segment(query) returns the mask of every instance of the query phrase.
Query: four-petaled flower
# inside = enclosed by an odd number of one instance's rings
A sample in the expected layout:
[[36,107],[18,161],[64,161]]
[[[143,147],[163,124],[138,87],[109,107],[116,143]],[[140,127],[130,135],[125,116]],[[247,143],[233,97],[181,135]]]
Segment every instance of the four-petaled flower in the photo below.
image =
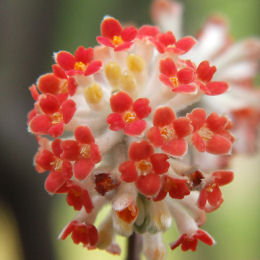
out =
[[181,249],[184,251],[190,250],[195,251],[197,247],[198,241],[199,240],[200,240],[204,243],[211,246],[214,245],[215,242],[211,236],[206,232],[203,230],[199,229],[192,235],[182,234],[179,239],[175,242],[171,244],[171,249],[173,250],[180,245],[181,245]]
[[217,171],[212,174],[213,178],[208,184],[206,184],[204,188],[200,191],[200,195],[198,200],[198,204],[199,208],[203,209],[207,212],[210,212],[215,210],[220,207],[223,201],[221,191],[219,187],[225,185],[229,183],[233,180],[233,172],[229,171]]
[[140,135],[145,129],[147,124],[145,120],[142,119],[146,118],[151,112],[151,108],[149,105],[149,99],[145,98],[140,98],[133,102],[132,98],[128,94],[124,92],[119,92],[111,96],[110,101],[111,108],[114,113],[111,113],[107,118],[107,123],[110,125],[109,128],[114,131],[118,131],[122,129],[126,135],[134,136],[135,135]]
[[189,118],[193,127],[192,143],[198,151],[202,152],[206,151],[213,154],[225,154],[229,153],[232,147],[232,143],[234,142],[234,137],[228,132],[231,128],[231,122],[224,116],[220,116],[214,112],[209,115],[208,118],[205,109],[197,108],[187,115],[187,118]]
[[197,91],[197,85],[194,83],[196,70],[195,72],[194,68],[191,65],[192,64],[186,63],[190,66],[187,65],[179,70],[178,70],[176,65],[172,58],[167,58],[165,59],[160,61],[160,79],[163,83],[169,87],[170,87],[173,92],[184,93],[196,93]]
[[53,70],[55,74],[60,76],[61,78],[65,78],[68,76],[82,75],[87,76],[91,75],[95,73],[99,70],[102,65],[102,62],[98,60],[94,60],[94,53],[93,48],[87,48],[87,49],[82,46],[81,46],[75,51],[75,55],[74,55],[69,52],[65,51],[61,51],[56,54],[56,61],[58,65],[53,65]]
[[122,51],[131,47],[137,34],[137,30],[134,26],[127,27],[123,29],[119,21],[114,18],[110,17],[105,17],[102,23],[101,24],[101,35],[103,36],[98,36],[97,39],[98,42],[103,45],[114,48],[115,51]]
[[98,234],[97,230],[94,225],[90,224],[81,223],[75,220],[71,222],[64,228],[64,229],[60,235],[59,239],[65,240],[71,233],[72,240],[77,244],[81,243],[85,246],[91,249],[91,248],[95,248],[98,241]]
[[120,164],[119,169],[121,173],[121,179],[126,182],[135,182],[136,185],[140,192],[146,195],[151,196],[155,195],[159,190],[161,186],[161,179],[160,175],[166,173],[169,167],[168,159],[169,159],[167,155],[160,153],[155,153],[151,144],[150,145],[147,141],[143,141],[139,143],[135,142],[130,145],[129,152],[129,158],[131,159]]
[[192,127],[189,120],[184,117],[177,118],[173,110],[169,107],[161,107],[156,110],[153,117],[153,122],[154,126],[148,130],[147,136],[154,146],[159,147],[165,152],[170,154],[174,156],[183,156],[187,151],[188,146],[185,137],[192,133]]
[[74,175],[78,180],[82,180],[86,178],[92,170],[94,168],[95,164],[99,162],[101,158],[100,152],[98,147],[95,143],[95,139],[90,130],[87,126],[78,126],[75,130],[74,134],[76,140],[66,140],[61,143],[62,151],[61,158],[66,160],[75,162],[73,168]]

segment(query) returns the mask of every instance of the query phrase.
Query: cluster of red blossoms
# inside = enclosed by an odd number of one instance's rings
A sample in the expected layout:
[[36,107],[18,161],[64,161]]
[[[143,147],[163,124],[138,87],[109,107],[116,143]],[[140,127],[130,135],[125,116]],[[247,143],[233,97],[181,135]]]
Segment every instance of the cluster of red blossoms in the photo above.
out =
[[[235,140],[231,133],[232,124],[226,115],[215,112],[208,113],[200,102],[206,95],[209,100],[213,96],[224,94],[228,89],[228,82],[213,78],[217,70],[207,59],[194,63],[189,57],[189,52],[196,47],[196,40],[190,36],[177,39],[171,31],[161,31],[159,27],[146,25],[138,29],[133,26],[124,27],[113,17],[105,17],[101,24],[101,36],[96,37],[99,45],[93,48],[80,47],[72,54],[64,50],[54,54],[55,63],[52,67],[52,72],[40,76],[36,83],[29,88],[35,102],[33,110],[28,115],[28,130],[35,135],[40,146],[34,158],[35,169],[40,173],[50,171],[45,182],[45,188],[51,194],[61,193],[66,195],[68,205],[73,206],[78,213],[62,232],[60,238],[65,239],[70,235],[76,244],[81,243],[89,249],[97,248],[104,249],[114,254],[120,254],[120,249],[115,240],[116,234],[128,236],[135,232],[143,234],[144,246],[143,251],[148,259],[165,259],[165,250],[161,238],[162,233],[170,228],[172,220],[176,222],[180,235],[179,239],[171,245],[172,250],[181,245],[182,250],[196,250],[198,239],[209,245],[215,244],[213,238],[199,227],[206,221],[205,213],[218,209],[223,201],[220,187],[231,182],[233,178],[233,171],[213,169],[220,163],[215,163],[211,169],[205,169],[196,158],[201,154],[217,159],[230,154]],[[111,211],[98,228],[93,224],[97,215],[105,204],[111,204]],[[167,12],[176,11],[168,1],[157,0],[154,4],[158,7],[159,12],[165,12],[165,4],[171,7]],[[198,106],[188,111],[190,105]],[[153,15],[158,20],[158,12]]]

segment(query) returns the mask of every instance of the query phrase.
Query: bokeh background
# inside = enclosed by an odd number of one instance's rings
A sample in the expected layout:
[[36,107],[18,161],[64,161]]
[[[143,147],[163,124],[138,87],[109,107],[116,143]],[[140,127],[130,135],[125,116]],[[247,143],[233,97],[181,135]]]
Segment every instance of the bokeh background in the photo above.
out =
[[[45,176],[36,174],[32,166],[32,159],[37,147],[35,140],[27,131],[25,121],[27,112],[32,108],[33,103],[27,87],[34,82],[39,75],[49,71],[52,63],[52,52],[63,49],[73,52],[79,45],[95,46],[95,38],[99,33],[99,25],[103,16],[107,14],[118,18],[123,22],[133,21],[137,24],[150,23],[149,7],[152,0],[0,0],[0,78],[1,82],[0,105],[0,135],[1,139],[0,156],[0,260],[68,260],[75,259],[79,260],[88,259],[124,259],[126,243],[124,239],[119,238],[123,251],[123,256],[113,257],[100,251],[93,251],[89,252],[81,246],[73,245],[70,239],[66,241],[58,241],[56,237],[66,223],[73,217],[74,213],[66,204],[64,197],[58,196],[53,198],[44,191],[43,186]],[[260,212],[260,170],[259,164],[260,154],[250,157],[240,156],[233,160],[232,165],[236,173],[234,182],[223,189],[225,202],[219,210],[208,215],[208,219],[205,229],[212,234],[218,243],[215,247],[210,248],[200,244],[196,253],[184,253],[179,249],[168,253],[168,259],[191,260],[213,260],[260,260],[260,230],[259,226]],[[221,13],[229,19],[232,34],[236,40],[251,36],[260,35],[259,18],[260,0],[220,0],[216,1],[208,0],[182,0],[185,7],[184,20],[184,30],[187,35],[196,33],[208,16],[213,13]],[[174,226],[165,236],[166,243],[175,240],[177,236]]]

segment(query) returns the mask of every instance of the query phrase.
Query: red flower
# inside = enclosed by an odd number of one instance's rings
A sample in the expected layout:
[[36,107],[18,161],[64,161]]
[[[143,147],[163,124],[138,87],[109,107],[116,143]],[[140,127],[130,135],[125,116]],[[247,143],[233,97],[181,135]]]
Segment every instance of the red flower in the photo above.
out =
[[133,41],[135,38],[137,34],[137,30],[134,26],[126,27],[124,30],[119,22],[119,21],[114,18],[110,17],[105,17],[101,24],[101,36],[98,36],[97,39],[98,42],[103,45],[114,48],[115,51],[121,51],[130,48],[134,42]]
[[95,175],[95,184],[96,184],[95,188],[97,192],[103,196],[108,192],[113,190],[117,188],[118,187],[120,183],[113,179],[111,175],[107,173],[100,173]]
[[207,95],[219,95],[227,91],[228,87],[228,84],[225,82],[215,81],[211,81],[211,80],[213,76],[216,71],[216,67],[214,66],[210,66],[208,61],[204,61],[200,63],[196,71],[197,77],[197,82],[200,87],[201,90]]
[[59,191],[67,182],[72,176],[72,166],[70,162],[62,159],[60,157],[62,151],[61,148],[61,139],[57,139],[52,142],[51,151],[45,148],[40,146],[39,150],[35,156],[34,160],[36,167],[37,171],[41,173],[42,172],[47,170],[51,171],[48,176],[45,182],[45,188],[48,192],[53,193],[58,193]]
[[196,43],[196,41],[193,37],[189,36],[184,37],[176,42],[176,39],[174,35],[171,31],[167,31],[169,32],[158,34],[156,38],[154,39],[154,43],[156,46],[156,47],[160,53],[168,52],[173,53],[178,55],[182,55],[189,51]]
[[197,86],[194,82],[195,78],[195,71],[191,66],[187,66],[183,68],[178,71],[177,67],[173,60],[171,58],[167,58],[163,60],[160,60],[160,80],[166,85],[171,88],[173,92],[184,93],[193,93],[197,91]]
[[[214,180],[209,183],[200,191],[200,195],[198,201],[198,205],[202,210],[203,208],[206,212],[210,212],[219,208],[223,201],[221,191],[219,187],[225,185],[229,183],[233,180],[233,172],[229,171],[218,171],[211,174],[214,178]],[[208,201],[208,206],[207,204]]]
[[77,179],[81,180],[87,177],[94,167],[96,163],[98,163],[101,159],[101,157],[98,146],[95,144],[95,140],[90,130],[87,126],[79,126],[75,129],[74,133],[76,140],[66,140],[61,143],[62,151],[61,158],[70,161],[75,161],[73,168],[74,175]]
[[107,123],[110,125],[109,128],[114,131],[124,130],[126,135],[140,135],[144,131],[146,127],[146,122],[142,119],[149,115],[151,111],[151,107],[149,105],[149,100],[146,98],[140,98],[133,102],[132,98],[128,94],[124,92],[119,92],[110,98],[110,102],[111,108],[114,113],[111,113],[107,118]]
[[161,180],[160,175],[167,172],[169,167],[168,156],[164,154],[158,153],[154,153],[153,147],[146,141],[143,141],[139,143],[135,142],[130,145],[129,152],[129,158],[131,159],[120,164],[119,169],[121,173],[121,179],[126,182],[135,182],[137,187],[141,193],[150,196],[155,195],[159,190],[161,186]]
[[82,188],[78,185],[72,182],[67,185],[67,203],[72,206],[73,206],[75,210],[82,210],[80,209],[84,206],[85,209],[87,213],[90,213],[92,211],[93,207],[93,205],[91,199],[87,190]]
[[188,119],[181,117],[176,119],[176,116],[173,110],[169,107],[163,107],[157,109],[154,114],[153,121],[154,126],[148,130],[147,136],[154,146],[160,147],[165,152],[170,154],[174,156],[183,156],[187,151],[188,146],[186,141],[184,138],[189,135],[192,131],[192,127]]
[[196,251],[198,240],[200,240],[204,243],[211,246],[214,244],[214,241],[212,237],[206,232],[203,230],[199,229],[191,236],[190,236],[186,234],[182,234],[180,238],[175,242],[171,244],[171,249],[173,250],[176,248],[180,245],[182,250],[185,251],[189,250]]
[[147,39],[153,42],[156,37],[159,33],[160,31],[158,27],[157,26],[145,25],[141,27],[138,31],[137,38],[142,39]]
[[57,52],[56,59],[58,65],[53,65],[53,70],[55,74],[59,77],[64,78],[68,77],[66,76],[83,75],[88,76],[95,73],[99,70],[102,65],[102,62],[98,60],[93,60],[94,53],[93,48],[87,48],[87,49],[82,46],[81,46],[75,51],[75,55],[72,55],[70,52],[64,51]]
[[206,151],[213,154],[226,154],[230,152],[234,139],[228,130],[231,128],[231,122],[224,116],[219,116],[215,113],[211,113],[207,119],[206,111],[200,108],[196,108],[191,113],[187,114],[187,118],[189,118],[193,127],[192,143],[198,151],[202,152]]
[[159,193],[155,199],[154,197],[154,201],[158,201],[163,200],[166,196],[168,192],[170,196],[171,197],[175,199],[183,199],[185,196],[190,194],[190,191],[187,185],[187,181],[186,179],[174,178],[170,176],[164,176],[164,178],[161,189]]
[[[72,118],[76,110],[76,105],[74,101],[65,97],[65,100],[63,100],[64,96],[59,96],[47,93],[48,94],[43,94],[39,96],[38,100],[34,107],[36,107],[34,116],[30,117],[29,126],[31,131],[36,134],[48,134],[55,138],[62,135],[64,130],[64,124],[68,124]],[[59,99],[62,98],[62,100]]]
[[60,239],[64,240],[71,234],[72,239],[76,245],[77,244],[82,243],[85,247],[91,248],[95,247],[98,241],[98,234],[97,230],[95,226],[91,224],[80,223],[77,221],[71,221],[62,232],[60,236]]

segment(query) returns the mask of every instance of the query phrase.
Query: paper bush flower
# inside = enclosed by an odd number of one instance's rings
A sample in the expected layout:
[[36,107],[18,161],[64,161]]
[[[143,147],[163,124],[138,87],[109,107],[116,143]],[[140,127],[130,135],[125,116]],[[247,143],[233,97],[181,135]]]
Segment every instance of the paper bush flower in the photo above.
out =
[[[55,62],[52,67],[52,72],[42,75],[30,89],[35,104],[28,116],[28,130],[35,135],[40,146],[34,158],[35,169],[40,173],[50,171],[45,182],[45,188],[51,194],[62,193],[66,195],[67,203],[79,212],[60,234],[60,239],[66,239],[70,234],[75,244],[81,243],[89,249],[99,248],[118,255],[121,250],[114,240],[117,234],[128,236],[135,232],[143,235],[143,251],[148,259],[165,259],[165,250],[162,240],[162,233],[171,227],[172,219],[176,222],[181,237],[171,244],[171,249],[181,246],[182,250],[196,250],[199,241],[211,246],[216,242],[207,232],[200,228],[206,220],[206,213],[217,209],[223,202],[220,186],[230,183],[233,178],[233,172],[225,169],[219,169],[223,164],[223,155],[230,156],[233,146],[236,153],[243,151],[243,145],[237,143],[231,132],[243,132],[242,142],[247,145],[255,141],[259,118],[259,95],[249,83],[256,72],[251,70],[255,66],[260,42],[255,39],[234,45],[228,41],[226,25],[222,20],[211,18],[201,31],[196,41],[192,36],[180,36],[181,5],[165,0],[155,0],[152,7],[152,16],[159,27],[146,25],[139,28],[133,26],[125,27],[115,18],[106,16],[101,23],[101,36],[96,37],[99,44],[93,48],[80,47],[72,54],[66,50],[54,54]],[[111,210],[100,225],[96,228],[94,224],[97,215],[105,204],[111,204]],[[250,120],[249,114],[254,115],[255,121]],[[234,104],[228,99],[237,99]]]

